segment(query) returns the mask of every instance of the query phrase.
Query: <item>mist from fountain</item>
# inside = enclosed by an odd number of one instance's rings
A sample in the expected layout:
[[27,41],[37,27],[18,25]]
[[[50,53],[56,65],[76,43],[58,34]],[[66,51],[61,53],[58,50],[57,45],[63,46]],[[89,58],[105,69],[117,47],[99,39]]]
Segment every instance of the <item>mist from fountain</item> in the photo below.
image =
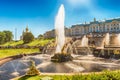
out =
[[109,33],[106,33],[105,38],[105,44],[103,45],[109,45],[110,41],[110,37]]
[[18,71],[17,71],[20,64],[19,63],[15,63],[11,62],[12,68],[13,66],[14,72],[13,71],[12,75],[16,76],[20,76],[19,75]]
[[114,44],[117,46],[120,46],[120,33],[115,35],[116,36]]
[[87,47],[88,45],[88,39],[86,35],[84,35],[81,41],[81,47]]
[[61,5],[59,9],[58,13],[55,20],[55,29],[56,39],[56,43],[57,45],[55,53],[62,53],[62,49],[65,43],[65,39],[64,28],[64,22],[65,16],[64,5]]
[[118,35],[118,45],[120,45],[120,32]]

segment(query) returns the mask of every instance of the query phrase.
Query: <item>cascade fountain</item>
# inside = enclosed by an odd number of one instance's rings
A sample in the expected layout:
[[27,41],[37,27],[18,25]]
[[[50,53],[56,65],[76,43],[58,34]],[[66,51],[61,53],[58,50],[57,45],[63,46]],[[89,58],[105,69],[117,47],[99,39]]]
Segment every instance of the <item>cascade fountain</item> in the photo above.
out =
[[110,36],[109,33],[106,33],[105,40],[105,45],[109,45],[110,40]]
[[[92,52],[88,44],[88,38],[85,34],[81,39],[81,40],[77,42],[78,46],[76,46],[76,50],[77,48],[76,52],[77,50],[77,54],[84,55],[90,55]],[[79,44],[80,43],[82,44]]]
[[64,28],[64,22],[65,14],[64,7],[62,4],[61,7],[60,7],[57,15],[55,21],[55,29],[56,39],[56,43],[57,45],[55,53],[63,53],[61,52],[63,47],[65,43],[65,39]]
[[113,47],[120,47],[120,33],[116,34],[112,33],[114,34],[111,34],[110,41],[110,46]]
[[[30,65],[29,60],[34,60],[36,65],[36,68],[40,70],[42,74],[43,73],[68,73],[91,72],[102,71],[107,69],[111,70],[115,70],[120,69],[120,60],[114,60],[106,59],[98,57],[92,56],[71,54],[71,56],[68,51],[68,54],[65,46],[64,23],[64,19],[65,15],[64,7],[62,4],[59,10],[57,15],[55,21],[56,41],[57,47],[56,46],[55,54],[53,55],[49,54],[49,52],[50,51],[45,51],[48,49],[44,48],[46,49],[43,52],[44,54],[34,55],[25,56],[25,57],[7,62],[0,66],[0,80],[9,80],[15,77],[24,75],[28,69],[29,65]],[[80,46],[85,48],[81,50],[85,51],[86,49],[89,53],[89,49],[88,50],[87,49],[87,47],[90,48],[89,47],[88,42],[88,38],[85,36],[84,36],[81,42],[82,42]],[[109,33],[107,33],[105,39],[106,46],[110,44]],[[78,47],[79,46],[79,41],[75,43],[75,42],[73,39],[72,42],[70,42],[72,46],[75,46],[74,48]],[[120,41],[120,34],[118,34],[118,36],[117,40]],[[65,62],[65,63],[54,63],[54,60],[56,62]],[[79,53],[79,51],[75,49],[78,53]],[[64,61],[68,61],[70,62],[66,62]],[[48,54],[45,54],[46,53],[44,52],[48,53]],[[78,44],[77,46],[75,45],[77,44]],[[71,45],[66,45],[69,46]],[[73,59],[72,58],[73,55]],[[51,62],[52,60],[53,62]],[[54,57],[51,57],[52,56]]]
[[65,32],[64,34],[65,30],[64,32],[64,26],[65,14],[64,5],[62,4],[59,9],[58,13],[55,20],[55,27],[56,41],[57,46],[56,49],[55,54],[52,58],[51,56],[51,61],[56,62],[63,62],[72,60],[72,56],[69,54],[65,52],[64,52],[65,38]]
[[106,33],[104,43],[105,47],[109,47],[107,48],[112,47],[110,48],[115,47],[120,47],[120,32],[119,34],[117,33],[118,34],[113,33],[112,32],[111,37],[109,33]]
[[87,47],[88,45],[88,37],[87,39],[86,35],[84,35],[81,42],[81,47]]

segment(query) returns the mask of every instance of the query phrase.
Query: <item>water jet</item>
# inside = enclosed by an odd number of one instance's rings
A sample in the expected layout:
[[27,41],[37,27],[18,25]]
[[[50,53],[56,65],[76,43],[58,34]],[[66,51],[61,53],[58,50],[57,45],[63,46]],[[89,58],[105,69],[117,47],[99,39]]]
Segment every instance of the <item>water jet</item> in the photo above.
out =
[[64,52],[64,48],[66,48],[67,43],[65,46],[65,33],[64,28],[65,30],[64,25],[65,13],[64,9],[64,5],[61,5],[59,9],[58,13],[55,20],[55,27],[56,41],[57,46],[55,52],[54,56],[51,57],[51,61],[56,62],[62,62],[71,61],[72,59],[72,58],[71,54],[69,54],[66,52]]

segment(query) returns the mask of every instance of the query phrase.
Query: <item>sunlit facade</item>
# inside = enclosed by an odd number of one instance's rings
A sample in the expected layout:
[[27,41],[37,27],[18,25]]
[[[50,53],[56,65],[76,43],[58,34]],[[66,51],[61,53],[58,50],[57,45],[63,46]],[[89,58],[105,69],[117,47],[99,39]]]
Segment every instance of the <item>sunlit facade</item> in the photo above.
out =
[[[85,22],[84,24],[80,24],[72,25],[73,26],[69,28],[65,28],[65,35],[70,37],[75,36],[79,36],[91,33],[107,33],[107,32],[111,33],[115,32],[113,33],[119,33],[120,31],[120,18],[110,19],[101,21],[97,21],[94,17],[94,20],[91,22],[87,23]],[[50,38],[55,37],[55,33],[53,29],[52,31],[49,31],[44,34],[45,39],[46,38]]]

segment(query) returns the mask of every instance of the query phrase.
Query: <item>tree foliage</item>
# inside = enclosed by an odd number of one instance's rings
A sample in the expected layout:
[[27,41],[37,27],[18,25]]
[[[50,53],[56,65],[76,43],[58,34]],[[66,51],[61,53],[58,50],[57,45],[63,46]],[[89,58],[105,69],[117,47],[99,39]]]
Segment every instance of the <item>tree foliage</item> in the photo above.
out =
[[23,42],[26,43],[32,42],[34,39],[34,35],[30,32],[26,32],[25,34],[24,32],[23,38]]
[[3,44],[5,41],[5,37],[6,37],[4,32],[0,32],[0,44]]
[[1,32],[0,33],[0,44],[4,44],[3,43],[11,41],[13,39],[13,35],[11,31],[3,31]]
[[39,36],[38,34],[38,39],[43,39],[44,38],[42,34],[40,34]]
[[3,31],[5,34],[5,42],[8,42],[12,40],[13,39],[13,35],[11,31]]

